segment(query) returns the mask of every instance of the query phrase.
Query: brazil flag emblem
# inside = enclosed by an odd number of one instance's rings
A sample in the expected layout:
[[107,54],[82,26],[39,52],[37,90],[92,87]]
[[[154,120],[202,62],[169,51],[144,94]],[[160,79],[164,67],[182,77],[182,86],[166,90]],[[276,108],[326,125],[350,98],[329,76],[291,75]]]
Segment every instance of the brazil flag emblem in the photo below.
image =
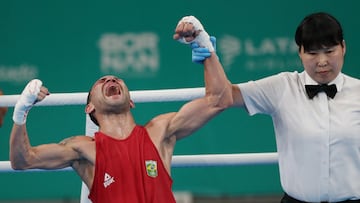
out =
[[147,175],[154,178],[157,177],[158,173],[157,168],[157,162],[153,160],[147,160],[145,161],[146,167]]

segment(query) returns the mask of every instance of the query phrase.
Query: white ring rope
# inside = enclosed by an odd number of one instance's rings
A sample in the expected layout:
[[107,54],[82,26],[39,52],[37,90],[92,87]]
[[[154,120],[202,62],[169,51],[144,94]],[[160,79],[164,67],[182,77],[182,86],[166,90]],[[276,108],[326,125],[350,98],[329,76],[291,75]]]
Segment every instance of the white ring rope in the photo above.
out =
[[[174,155],[172,161],[172,168],[189,167],[199,167],[222,166],[230,166],[256,164],[272,164],[277,163],[277,153],[252,153],[230,154],[216,154],[194,155]],[[10,161],[0,161],[0,172],[33,172],[56,171],[68,171],[73,169],[69,167],[63,169],[51,170],[36,169],[22,170],[13,170],[10,165]]]
[[[198,88],[185,88],[175,89],[153,90],[142,90],[130,91],[130,96],[133,101],[141,103],[148,102],[155,102],[178,101],[186,101],[194,99],[202,96],[205,94],[205,90],[202,86]],[[81,105],[86,104],[86,101],[88,93],[86,92],[79,93],[52,93],[42,101],[36,104],[35,106],[53,106],[76,105]],[[10,107],[15,105],[20,95],[0,95],[0,107],[5,106]]]

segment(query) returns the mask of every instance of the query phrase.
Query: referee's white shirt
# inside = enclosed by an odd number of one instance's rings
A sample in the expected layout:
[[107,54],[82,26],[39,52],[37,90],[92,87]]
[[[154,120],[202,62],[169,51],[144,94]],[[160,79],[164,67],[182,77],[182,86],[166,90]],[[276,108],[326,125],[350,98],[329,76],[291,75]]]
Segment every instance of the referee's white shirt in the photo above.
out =
[[329,98],[323,91],[312,99],[308,98],[305,89],[305,84],[316,84],[305,71],[300,73],[296,72],[285,72],[259,80],[238,84],[244,99],[246,108],[250,115],[259,114],[269,114],[272,118],[276,137],[277,149],[279,156],[279,164],[281,184],[285,192],[296,199],[309,202],[318,202],[322,201],[335,202],[350,199],[360,199],[360,80],[351,77],[341,73],[330,84],[336,84],[338,91],[334,99]]

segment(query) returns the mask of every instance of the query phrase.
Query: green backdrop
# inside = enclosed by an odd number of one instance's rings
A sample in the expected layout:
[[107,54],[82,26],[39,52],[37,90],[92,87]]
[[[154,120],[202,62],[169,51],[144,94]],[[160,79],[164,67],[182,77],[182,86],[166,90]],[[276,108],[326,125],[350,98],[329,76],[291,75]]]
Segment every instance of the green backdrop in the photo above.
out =
[[[40,78],[52,93],[87,92],[94,80],[105,74],[115,74],[124,79],[131,90],[161,89],[193,87],[203,86],[203,71],[201,65],[191,63],[191,52],[188,47],[171,39],[178,20],[185,15],[194,15],[200,19],[210,34],[217,37],[217,51],[229,78],[234,84],[260,78],[286,70],[293,71],[302,69],[293,40],[295,29],[304,16],[315,11],[326,11],[331,13],[341,21],[344,29],[347,46],[346,60],[344,72],[355,77],[360,77],[360,70],[358,66],[360,25],[359,14],[360,2],[355,0],[341,1],[314,1],[306,0],[290,2],[286,0],[220,1],[149,1],[145,0],[125,1],[113,1],[109,0],[97,1],[47,1],[43,0],[27,1],[0,1],[0,88],[7,94],[19,94],[28,81],[33,78]],[[192,136],[177,143],[175,154],[276,152],[275,142],[271,119],[264,116],[249,117],[243,109],[229,109],[217,117]],[[190,191],[195,194],[217,196],[281,194],[282,190],[280,185],[277,165],[266,165],[186,168],[173,168],[174,191]],[[42,199],[79,198],[81,182],[74,172],[23,173],[0,173],[0,200],[11,199]],[[83,134],[85,130],[85,119],[84,106],[44,107],[36,107],[31,111],[28,121],[28,129],[33,145],[59,141],[69,136]],[[138,103],[133,111],[138,124],[143,124],[157,114],[176,110],[184,103],[178,102],[166,103]],[[0,130],[0,160],[8,160],[8,150],[9,134],[12,124],[12,109],[10,107],[4,125]]]

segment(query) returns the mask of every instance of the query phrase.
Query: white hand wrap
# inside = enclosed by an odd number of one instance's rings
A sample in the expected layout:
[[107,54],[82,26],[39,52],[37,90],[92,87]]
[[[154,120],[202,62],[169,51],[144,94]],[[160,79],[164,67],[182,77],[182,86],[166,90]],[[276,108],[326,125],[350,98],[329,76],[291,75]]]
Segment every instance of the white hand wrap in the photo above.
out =
[[22,125],[26,123],[27,114],[31,108],[35,103],[37,99],[38,94],[42,85],[42,81],[41,81],[37,79],[32,79],[27,85],[24,89],[15,106],[13,114],[13,120],[15,124]]
[[177,40],[182,43],[187,44],[194,42],[198,43],[200,47],[204,47],[209,49],[210,52],[214,52],[214,48],[210,40],[210,36],[208,34],[205,30],[203,26],[198,19],[193,16],[185,16],[180,20],[178,24],[185,22],[185,23],[189,23],[193,24],[195,33],[196,32],[199,32],[198,36],[193,40],[189,42],[187,42],[184,38],[184,36]]

